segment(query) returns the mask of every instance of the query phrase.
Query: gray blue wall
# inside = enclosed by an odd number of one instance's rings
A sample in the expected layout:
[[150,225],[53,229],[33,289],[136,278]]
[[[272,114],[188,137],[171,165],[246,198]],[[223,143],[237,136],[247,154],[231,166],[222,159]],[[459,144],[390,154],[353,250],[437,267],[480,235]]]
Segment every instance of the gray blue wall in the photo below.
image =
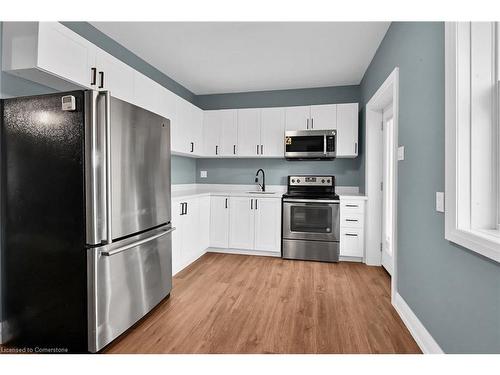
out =
[[[331,161],[288,161],[281,159],[197,159],[196,183],[249,184],[253,184],[256,171],[261,167],[266,171],[266,184],[286,184],[286,176],[293,174],[309,174],[313,173],[332,174],[336,176],[338,185],[358,186],[363,184],[361,170],[363,146],[361,141],[359,150],[360,156],[355,159],[338,159]],[[197,97],[197,103],[203,109],[248,108],[257,107],[271,107],[305,105],[336,103],[345,103],[360,102],[360,86],[339,86],[307,89],[281,90],[226,94],[204,95]],[[208,171],[208,178],[200,178],[200,170]]]
[[445,169],[444,164],[445,145],[444,66],[444,23],[430,23],[394,22],[390,27],[361,83],[362,101],[365,105],[396,66],[400,68],[399,109],[399,144],[405,146],[405,160],[398,163],[398,248],[397,267],[398,271],[397,290],[446,353],[500,353],[500,265],[466,249],[444,240],[444,215],[435,211],[435,192],[444,190]]
[[193,158],[178,156],[173,155],[171,161],[171,184],[191,184],[196,183],[196,167],[197,161]]

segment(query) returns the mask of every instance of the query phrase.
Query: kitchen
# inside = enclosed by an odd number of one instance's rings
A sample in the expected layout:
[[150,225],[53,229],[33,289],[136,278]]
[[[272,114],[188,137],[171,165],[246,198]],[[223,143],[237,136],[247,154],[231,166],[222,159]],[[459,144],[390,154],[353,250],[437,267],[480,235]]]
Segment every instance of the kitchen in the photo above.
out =
[[[6,348],[44,346],[48,348],[65,347],[72,353],[184,354],[413,353],[476,352],[473,347],[461,346],[426,321],[415,300],[417,277],[408,259],[421,259],[405,250],[412,232],[406,204],[418,196],[405,196],[421,185],[408,186],[408,165],[418,168],[408,128],[407,70],[438,86],[440,44],[428,42],[444,35],[444,23],[426,22],[269,23],[121,22],[2,22],[1,26],[2,86],[2,305],[1,346]],[[402,34],[413,48],[422,41],[429,43],[408,60],[381,66]],[[425,210],[440,219],[445,211],[438,202],[445,185],[426,186]],[[300,37],[320,62],[305,58],[291,41]],[[165,57],[155,46],[173,49],[178,42],[191,48],[180,48],[175,59]],[[495,352],[493,331],[478,332]],[[261,38],[272,35],[282,48],[276,51]],[[418,92],[418,100],[440,109],[438,102]],[[496,281],[496,266],[487,264],[484,276]],[[458,319],[448,321],[448,332],[455,330]],[[335,70],[324,61],[335,61],[342,69]],[[147,35],[155,35],[155,43],[143,43]],[[326,43],[337,46],[338,50],[321,50]],[[219,67],[222,60],[230,58],[222,73]],[[318,34],[329,35],[328,42],[315,38]],[[296,59],[291,65],[284,63],[291,55]],[[224,45],[233,45],[228,57]],[[37,241],[44,238],[43,253]],[[63,242],[73,249],[65,253]]]

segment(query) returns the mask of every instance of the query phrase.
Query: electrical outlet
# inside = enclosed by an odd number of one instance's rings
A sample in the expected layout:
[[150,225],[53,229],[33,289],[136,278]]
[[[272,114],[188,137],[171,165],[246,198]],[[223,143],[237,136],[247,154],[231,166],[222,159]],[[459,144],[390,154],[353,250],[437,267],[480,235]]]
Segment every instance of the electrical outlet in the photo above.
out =
[[444,212],[445,207],[444,206],[444,192],[436,192],[436,211],[439,212]]
[[200,178],[207,178],[207,171],[200,171]]
[[405,160],[405,147],[403,146],[399,146],[398,149],[398,161],[402,161]]

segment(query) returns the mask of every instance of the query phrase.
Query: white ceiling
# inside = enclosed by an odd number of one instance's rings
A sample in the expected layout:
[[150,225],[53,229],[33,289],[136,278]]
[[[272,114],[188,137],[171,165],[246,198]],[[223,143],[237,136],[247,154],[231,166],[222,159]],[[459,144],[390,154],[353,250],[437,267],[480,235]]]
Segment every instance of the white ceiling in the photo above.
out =
[[94,26],[197,95],[206,94],[317,87],[359,84],[389,26],[390,22],[273,22],[269,23],[259,22],[91,22]]

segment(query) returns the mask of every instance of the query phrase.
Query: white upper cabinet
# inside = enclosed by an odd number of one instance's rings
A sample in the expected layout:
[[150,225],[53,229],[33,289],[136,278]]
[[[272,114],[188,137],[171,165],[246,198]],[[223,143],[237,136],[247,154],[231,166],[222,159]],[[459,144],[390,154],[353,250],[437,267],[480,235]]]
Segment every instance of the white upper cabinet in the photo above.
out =
[[286,130],[308,130],[310,127],[310,106],[297,106],[293,107],[287,107],[285,110],[285,126]]
[[347,104],[337,104],[337,158],[350,158],[358,156],[358,103],[349,103]]
[[3,22],[2,69],[11,74],[60,90],[72,90],[79,86],[85,88],[97,88],[94,71],[97,47],[59,23],[55,22]]
[[261,108],[261,125],[260,129],[261,145],[261,156],[268,157],[284,157],[284,141],[285,119],[285,108]]
[[257,108],[251,108],[249,109],[238,109],[237,114],[238,140],[236,151],[238,156],[251,157],[259,156],[261,147],[261,110]]
[[137,105],[148,110],[163,116],[165,115],[162,112],[163,105],[162,98],[162,90],[161,86],[151,79],[140,73],[136,71],[134,73],[134,78],[133,82],[134,90],[133,102]]
[[134,98],[134,70],[129,66],[104,51],[97,49],[95,62],[95,68],[92,68],[92,82],[94,82],[94,73],[95,75],[95,80],[98,90],[109,90],[113,96],[128,102],[133,102]]
[[237,139],[237,110],[212,110],[210,111],[204,111],[203,130],[205,156],[231,156],[236,155]]
[[315,105],[311,106],[309,130],[322,130],[337,129],[337,104],[328,104],[326,105]]

